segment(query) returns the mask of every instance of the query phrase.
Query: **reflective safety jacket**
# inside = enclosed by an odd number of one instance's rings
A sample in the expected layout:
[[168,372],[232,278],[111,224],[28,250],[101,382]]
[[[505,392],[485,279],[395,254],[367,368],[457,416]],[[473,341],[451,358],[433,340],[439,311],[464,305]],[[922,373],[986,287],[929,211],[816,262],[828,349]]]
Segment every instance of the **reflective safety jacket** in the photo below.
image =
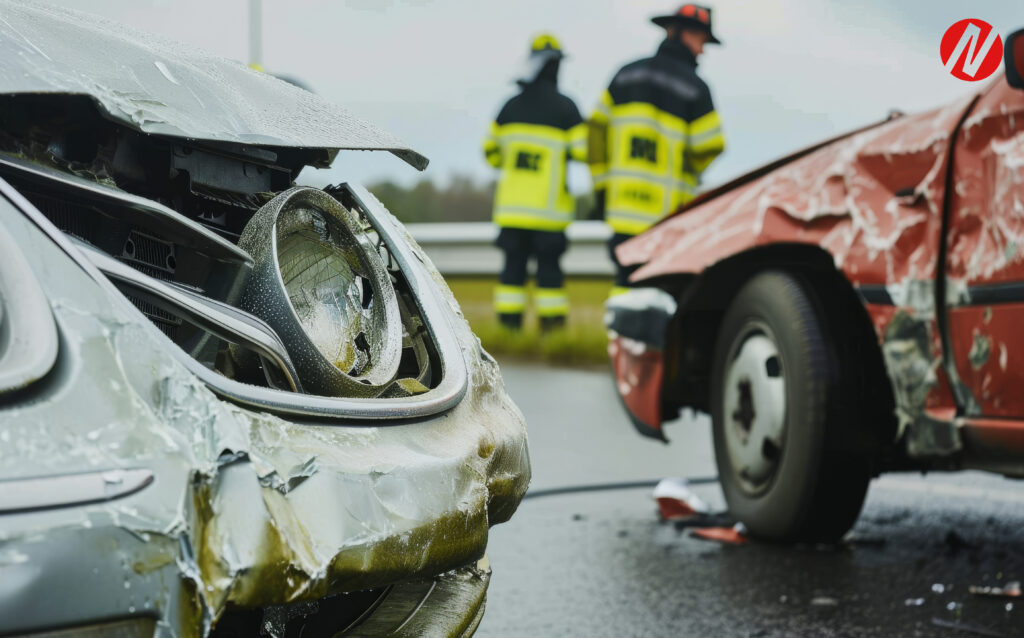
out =
[[559,93],[553,76],[543,73],[536,81],[522,86],[522,91],[504,105],[484,142],[486,160],[501,171],[494,203],[494,220],[499,226],[548,231],[561,231],[573,220],[576,202],[567,189],[566,172],[567,160],[587,161],[586,145],[588,130],[576,106],[571,99]]
[[725,144],[718,115],[714,109],[709,88],[696,74],[696,58],[682,43],[665,40],[655,56],[629,64],[616,74],[591,119],[589,160],[599,200],[603,197],[606,221],[616,233],[635,235],[645,230],[659,219],[693,198],[699,183],[699,176],[724,149]]

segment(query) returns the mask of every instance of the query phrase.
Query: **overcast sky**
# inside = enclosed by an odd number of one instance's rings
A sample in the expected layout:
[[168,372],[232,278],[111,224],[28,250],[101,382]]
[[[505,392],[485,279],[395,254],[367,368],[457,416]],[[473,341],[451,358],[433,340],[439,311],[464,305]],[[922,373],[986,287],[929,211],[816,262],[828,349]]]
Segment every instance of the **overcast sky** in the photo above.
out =
[[[297,76],[322,96],[389,130],[432,159],[425,174],[442,181],[455,172],[484,179],[492,175],[479,150],[480,140],[503,102],[516,91],[512,80],[534,34],[545,29],[558,35],[571,58],[562,65],[561,87],[587,115],[615,71],[624,63],[653,53],[664,33],[648,21],[651,16],[671,12],[680,3],[648,0],[263,0],[263,66],[269,71]],[[705,173],[705,184],[719,183],[796,148],[883,117],[892,107],[915,112],[946,102],[975,88],[946,74],[939,58],[939,42],[946,28],[963,17],[987,20],[1003,35],[1024,26],[1024,1],[891,0],[755,0],[706,2],[714,7],[715,30],[724,47],[707,46],[698,71],[710,86],[726,132],[728,151]],[[58,0],[58,4],[116,19],[141,29],[183,40],[222,56],[248,62],[248,0]],[[342,153],[332,169],[306,177],[311,182],[394,180],[409,184],[420,175],[389,153]]]

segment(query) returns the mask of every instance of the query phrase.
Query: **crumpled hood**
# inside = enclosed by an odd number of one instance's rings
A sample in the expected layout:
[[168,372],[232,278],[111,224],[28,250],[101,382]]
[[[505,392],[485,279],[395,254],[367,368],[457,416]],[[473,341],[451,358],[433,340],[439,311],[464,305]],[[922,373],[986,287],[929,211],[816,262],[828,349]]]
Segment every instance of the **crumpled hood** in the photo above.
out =
[[[0,550],[17,559],[3,576],[13,582],[34,580],[52,543],[69,547],[121,530],[120,553],[87,553],[90,560],[126,561],[124,593],[140,597],[159,585],[155,604],[204,634],[229,605],[252,607],[315,599],[337,590],[357,591],[415,578],[427,578],[475,562],[485,549],[489,527],[511,517],[531,478],[524,419],[503,388],[497,365],[481,348],[430,261],[415,247],[445,299],[471,377],[466,396],[454,409],[431,418],[384,426],[334,421],[291,421],[221,401],[168,352],[170,343],[111,286],[91,278],[22,215],[0,205],[0,223],[15,236],[47,294],[62,337],[58,365],[25,399],[0,411],[0,480],[135,468],[152,469],[156,480],[137,496],[9,518],[0,537]],[[22,597],[0,597],[0,624],[23,603]],[[94,603],[103,596],[83,597],[61,610]],[[158,636],[183,635],[164,627]],[[89,569],[83,561],[66,569]],[[16,593],[33,596],[27,586]]]
[[74,94],[91,96],[110,119],[146,133],[208,141],[287,147],[390,151],[421,171],[429,161],[400,140],[314,94],[233,61],[218,58],[200,50],[91,15],[45,5],[0,0],[0,94]]

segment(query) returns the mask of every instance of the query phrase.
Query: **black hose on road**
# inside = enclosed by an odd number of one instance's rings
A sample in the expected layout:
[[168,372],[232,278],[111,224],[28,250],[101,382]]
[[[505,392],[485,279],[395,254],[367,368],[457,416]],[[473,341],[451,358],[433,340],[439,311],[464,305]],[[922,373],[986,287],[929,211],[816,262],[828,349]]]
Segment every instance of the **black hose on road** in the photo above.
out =
[[[613,483],[567,486],[528,491],[522,498],[526,499],[577,493],[646,488],[654,488],[662,479],[652,479],[650,480],[632,481]],[[689,485],[700,485],[718,483],[718,477],[695,477],[684,479]]]

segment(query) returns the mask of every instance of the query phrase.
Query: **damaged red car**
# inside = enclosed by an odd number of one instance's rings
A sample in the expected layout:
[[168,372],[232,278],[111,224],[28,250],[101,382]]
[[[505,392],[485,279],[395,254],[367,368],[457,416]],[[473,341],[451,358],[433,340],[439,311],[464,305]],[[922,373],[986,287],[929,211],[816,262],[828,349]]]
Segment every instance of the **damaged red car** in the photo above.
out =
[[1024,478],[1024,337],[1019,329],[1024,313],[1024,30],[1006,38],[1005,73],[978,92],[927,113],[894,117],[790,155],[710,192],[618,249],[622,264],[641,266],[632,279],[636,289],[608,302],[609,349],[622,398],[639,432],[667,442],[662,425],[686,407],[711,414],[720,482],[730,511],[757,536],[789,540],[830,540],[842,536],[857,519],[871,478],[885,471],[979,469]]

